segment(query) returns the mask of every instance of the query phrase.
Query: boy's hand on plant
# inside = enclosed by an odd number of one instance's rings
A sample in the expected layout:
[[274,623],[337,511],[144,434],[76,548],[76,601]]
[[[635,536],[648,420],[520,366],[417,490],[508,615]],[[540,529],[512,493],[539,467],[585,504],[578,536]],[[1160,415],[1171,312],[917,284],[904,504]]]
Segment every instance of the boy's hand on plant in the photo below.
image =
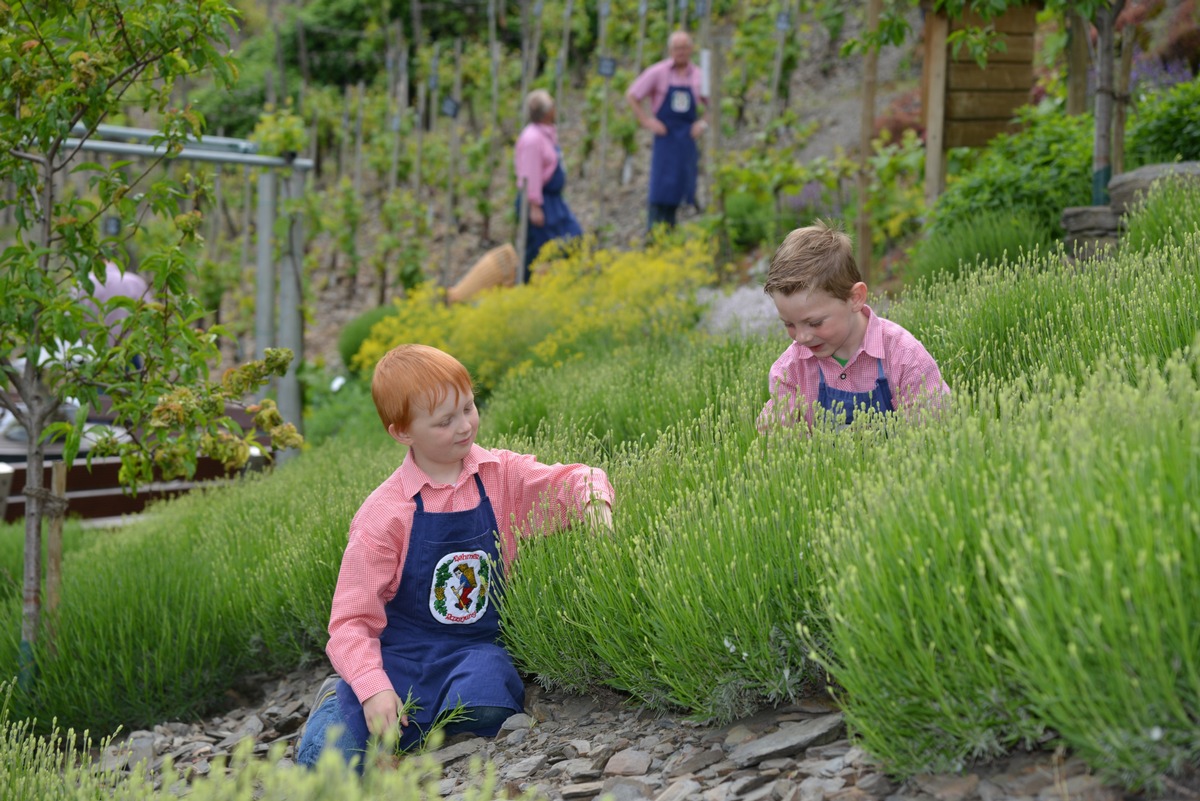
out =
[[611,530],[613,526],[612,519],[611,508],[607,503],[600,501],[601,502],[590,503],[585,506],[583,510],[585,520],[592,526],[596,528],[602,527]]
[[386,690],[369,697],[363,705],[363,709],[369,731],[372,735],[381,736],[395,727],[398,720],[402,727],[406,727],[408,723],[408,717],[403,711],[403,703],[394,690]]

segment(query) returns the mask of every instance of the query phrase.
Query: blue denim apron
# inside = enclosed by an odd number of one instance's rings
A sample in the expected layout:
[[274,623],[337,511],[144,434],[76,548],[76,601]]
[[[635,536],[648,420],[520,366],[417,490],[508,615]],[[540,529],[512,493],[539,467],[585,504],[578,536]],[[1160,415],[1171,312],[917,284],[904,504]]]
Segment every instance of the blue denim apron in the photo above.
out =
[[830,388],[826,383],[818,364],[819,386],[817,404],[835,414],[844,408],[846,424],[851,424],[855,410],[861,408],[874,409],[882,413],[892,412],[893,408],[893,399],[889,384],[884,372],[882,360],[877,360],[878,373],[874,389],[866,392],[855,392]]
[[[495,601],[501,566],[496,538],[496,516],[478,473],[474,476],[481,500],[475,509],[444,513],[425,512],[419,492],[414,498],[416,505],[406,558],[397,595],[386,605],[387,624],[380,636],[383,667],[402,702],[410,693],[420,709],[409,714],[409,726],[402,730],[401,747],[414,743],[441,713],[462,705],[502,707],[518,712],[524,708],[524,685],[508,653],[499,642],[499,619]],[[370,737],[361,703],[348,683],[339,679],[336,693],[349,734],[364,745]]]
[[569,239],[583,235],[581,227],[563,198],[562,192],[566,182],[566,176],[562,163],[560,149],[558,162],[552,177],[542,186],[544,222],[540,227],[530,223],[527,230],[524,267],[528,267],[536,257],[543,245],[555,239]]
[[690,129],[697,118],[696,99],[688,86],[672,86],[655,116],[667,127],[667,134],[654,137],[650,174],[649,203],[676,206],[688,203],[695,205],[698,162],[698,149]]

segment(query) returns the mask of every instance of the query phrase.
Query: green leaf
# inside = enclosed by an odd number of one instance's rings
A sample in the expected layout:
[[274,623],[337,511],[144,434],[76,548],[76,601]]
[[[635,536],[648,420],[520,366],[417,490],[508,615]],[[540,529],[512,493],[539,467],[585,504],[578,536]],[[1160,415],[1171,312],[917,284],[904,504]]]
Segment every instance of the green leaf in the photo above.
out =
[[81,438],[90,410],[90,404],[85,403],[80,405],[76,413],[74,423],[69,430],[64,444],[62,457],[68,468],[72,465],[80,447]]

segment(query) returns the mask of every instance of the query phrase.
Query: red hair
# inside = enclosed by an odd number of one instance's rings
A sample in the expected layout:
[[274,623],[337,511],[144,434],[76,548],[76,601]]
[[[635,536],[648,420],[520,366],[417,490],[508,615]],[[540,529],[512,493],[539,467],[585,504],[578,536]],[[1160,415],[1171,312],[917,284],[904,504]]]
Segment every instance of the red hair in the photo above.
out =
[[471,377],[465,367],[454,357],[436,348],[417,344],[403,344],[388,351],[375,366],[371,386],[372,396],[378,413],[385,428],[395,425],[399,430],[407,430],[415,414],[418,402],[430,413],[454,390],[459,397],[473,393]]

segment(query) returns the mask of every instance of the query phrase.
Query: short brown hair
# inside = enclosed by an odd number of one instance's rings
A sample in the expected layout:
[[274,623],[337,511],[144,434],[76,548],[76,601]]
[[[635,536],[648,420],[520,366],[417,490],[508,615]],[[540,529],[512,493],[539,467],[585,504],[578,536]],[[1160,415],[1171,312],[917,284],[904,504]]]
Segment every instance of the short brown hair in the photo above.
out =
[[812,225],[796,229],[789,233],[776,251],[771,261],[764,286],[764,293],[788,296],[800,291],[820,290],[839,300],[848,299],[855,284],[862,281],[853,253],[853,241],[844,231],[821,220],[816,220]]
[[436,348],[417,344],[403,344],[395,347],[386,353],[375,366],[371,386],[372,396],[378,413],[385,428],[394,425],[401,430],[407,430],[414,417],[416,403],[422,402],[428,411],[435,409],[448,395],[448,388],[453,388],[460,396],[473,393],[472,381],[466,368],[454,357]]

